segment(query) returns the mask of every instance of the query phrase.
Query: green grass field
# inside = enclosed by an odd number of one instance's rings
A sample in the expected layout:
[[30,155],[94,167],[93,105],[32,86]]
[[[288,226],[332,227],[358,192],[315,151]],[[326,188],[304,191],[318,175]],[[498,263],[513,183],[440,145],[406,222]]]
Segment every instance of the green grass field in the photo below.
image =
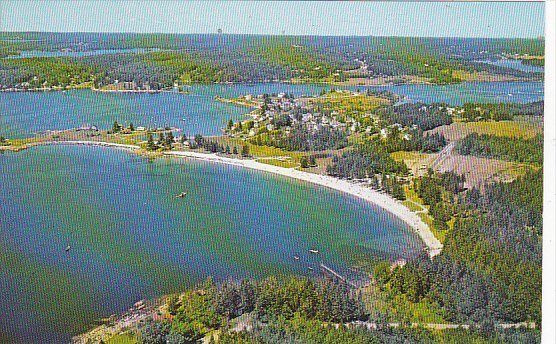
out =
[[133,336],[126,334],[121,334],[111,337],[107,342],[107,344],[136,344],[137,340],[135,336]]
[[401,201],[401,203],[412,211],[414,211],[414,212],[422,210],[422,208],[416,205],[416,204],[409,200],[404,200],[406,201]]
[[430,132],[441,132],[448,140],[453,141],[458,140],[472,133],[485,134],[489,134],[499,136],[530,138],[543,132],[543,122],[523,120],[518,121],[506,121],[472,122],[456,122],[450,125],[438,127]]
[[390,102],[386,99],[373,96],[361,95],[354,95],[350,93],[338,92],[330,92],[325,95],[315,99],[311,99],[311,103],[315,104],[324,109],[338,112],[340,117],[347,116],[353,116],[357,117],[365,114],[373,110],[382,105],[388,105]]
[[292,162],[287,160],[273,159],[258,159],[257,162],[263,163],[276,166],[288,168],[293,168],[301,166],[297,163]]

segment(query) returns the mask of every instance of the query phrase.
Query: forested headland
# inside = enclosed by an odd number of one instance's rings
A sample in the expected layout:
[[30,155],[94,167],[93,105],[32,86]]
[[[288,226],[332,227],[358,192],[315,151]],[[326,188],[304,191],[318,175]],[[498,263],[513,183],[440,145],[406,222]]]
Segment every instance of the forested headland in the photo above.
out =
[[[532,73],[476,61],[505,56],[516,50],[525,55],[541,56],[545,43],[541,40],[408,38],[384,37],[348,37],[342,38],[322,37],[217,35],[81,34],[1,33],[0,39],[0,74],[0,89],[13,89],[65,88],[90,83],[97,88],[120,83],[124,89],[145,90],[157,90],[186,83],[239,82],[271,82],[282,81],[340,83],[355,80],[387,77],[390,82],[396,83],[396,76],[427,83],[440,84],[477,80],[477,76],[494,76],[493,80],[542,80],[542,73]],[[53,57],[17,57],[26,51],[65,52],[74,55]],[[90,52],[111,50],[111,52],[86,56]]]

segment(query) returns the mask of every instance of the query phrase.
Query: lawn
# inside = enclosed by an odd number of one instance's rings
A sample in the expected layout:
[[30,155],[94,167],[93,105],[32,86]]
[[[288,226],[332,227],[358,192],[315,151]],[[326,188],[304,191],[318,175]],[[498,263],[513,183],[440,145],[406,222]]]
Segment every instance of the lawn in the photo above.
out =
[[360,95],[354,95],[350,93],[338,92],[330,92],[323,96],[311,99],[311,103],[315,104],[325,110],[336,111],[339,113],[339,118],[346,116],[352,116],[357,117],[370,112],[371,111],[382,105],[388,105],[390,102],[386,99],[374,96]]
[[499,136],[530,138],[543,132],[543,122],[524,120],[518,121],[506,121],[470,122],[456,122],[451,124],[451,125],[438,127],[430,131],[442,133],[448,140],[452,141],[459,140],[471,133],[488,134]]
[[414,212],[422,210],[423,209],[411,201],[409,200],[404,200],[406,201],[401,201],[401,203],[412,211]]
[[[438,240],[442,243],[444,242],[447,232],[443,230],[438,230],[433,224],[433,218],[427,213],[422,212],[418,214],[421,218],[429,227],[431,231]],[[422,199],[418,197],[417,193],[409,186],[405,186],[404,189],[407,199],[419,204],[420,204],[427,209],[429,209],[429,206],[424,205]],[[415,204],[411,204],[412,208],[409,209],[413,211],[417,207]]]
[[392,295],[388,289],[382,290],[376,283],[362,289],[362,299],[365,305],[371,312],[371,318],[373,315],[389,313],[392,317],[388,321],[399,321],[403,318],[409,318],[411,322],[426,323],[442,323],[446,322],[440,310],[434,305],[429,302],[426,298],[417,303],[410,302],[404,295]]
[[434,236],[442,243],[444,243],[447,232],[448,231],[442,230],[438,230],[433,224],[433,218],[429,215],[425,213],[420,213],[418,214],[421,218],[429,227]]
[[258,159],[257,162],[263,163],[276,166],[288,168],[294,168],[300,166],[298,163],[295,163],[288,160],[276,159]]
[[399,320],[402,318],[409,318],[411,322],[418,323],[444,323],[445,321],[441,311],[427,300],[426,298],[417,303],[409,301],[405,295],[396,295],[393,297],[392,304],[393,310]]
[[424,165],[429,167],[438,155],[437,153],[428,153],[412,152],[400,151],[398,152],[394,152],[390,154],[393,159],[397,161],[404,161],[405,163],[412,172],[414,176],[417,176],[425,174],[427,170],[420,168]]
[[110,338],[107,342],[107,344],[136,344],[137,340],[135,336],[133,336],[126,334],[119,334]]
[[235,138],[226,136],[216,136],[214,137],[207,137],[207,139],[213,140],[225,146],[228,145],[233,149],[234,145],[241,153],[241,147],[244,145],[248,145],[250,155],[257,157],[289,157],[297,161],[301,156],[307,155],[303,152],[292,152],[286,151],[282,149],[274,147],[264,146],[255,145],[239,138]]

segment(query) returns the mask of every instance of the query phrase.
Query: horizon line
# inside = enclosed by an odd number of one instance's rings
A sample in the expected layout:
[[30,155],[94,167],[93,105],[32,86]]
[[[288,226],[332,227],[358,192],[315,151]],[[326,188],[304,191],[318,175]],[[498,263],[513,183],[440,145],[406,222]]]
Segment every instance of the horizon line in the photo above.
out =
[[264,36],[287,37],[354,37],[363,38],[367,37],[386,38],[447,38],[480,39],[518,39],[541,40],[545,40],[545,35],[533,37],[497,37],[475,36],[412,36],[394,35],[390,36],[378,35],[327,35],[305,34],[289,34],[267,33],[220,33],[216,32],[194,33],[181,33],[159,32],[144,32],[122,31],[5,31],[1,30],[0,34],[5,33],[31,33],[54,34],[115,34],[160,35],[203,35],[230,36],[234,35],[239,36]]

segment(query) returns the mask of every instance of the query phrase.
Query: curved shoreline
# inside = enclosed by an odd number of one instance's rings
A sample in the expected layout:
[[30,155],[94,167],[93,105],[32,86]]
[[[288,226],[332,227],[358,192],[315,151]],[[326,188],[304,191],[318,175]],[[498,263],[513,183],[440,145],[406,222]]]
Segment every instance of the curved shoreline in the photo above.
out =
[[[214,153],[204,153],[189,151],[168,151],[161,154],[176,157],[197,159],[212,162],[227,164],[280,175],[327,187],[342,192],[352,195],[378,206],[399,218],[415,230],[416,234],[421,238],[427,249],[428,253],[431,258],[439,254],[442,250],[443,246],[434,235],[427,224],[415,213],[391,197],[383,193],[373,190],[358,183],[354,183],[341,179],[329,176],[300,171],[293,168],[287,168],[261,163],[251,159],[238,159],[220,156]],[[81,145],[87,145],[126,149],[131,150],[140,149],[141,147],[133,145],[93,141],[45,141],[32,146],[60,144]]]

